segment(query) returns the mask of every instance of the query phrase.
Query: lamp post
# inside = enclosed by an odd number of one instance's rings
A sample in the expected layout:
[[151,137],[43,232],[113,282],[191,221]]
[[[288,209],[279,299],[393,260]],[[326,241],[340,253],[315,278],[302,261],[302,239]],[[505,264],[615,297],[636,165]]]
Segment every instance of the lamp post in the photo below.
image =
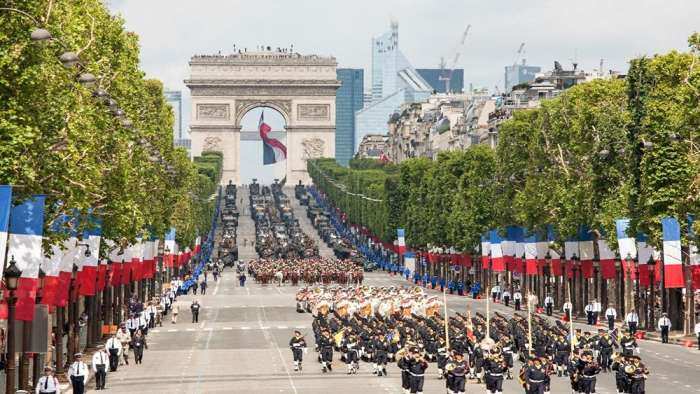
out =
[[[33,368],[32,373],[32,382],[36,383],[40,377],[43,370],[41,361],[39,353],[34,353],[32,361]],[[41,304],[43,296],[43,291],[45,284],[45,272],[41,267],[39,270],[39,285],[36,298],[36,304]]]
[[76,299],[76,283],[78,267],[74,262],[72,271],[69,290],[68,311],[68,330],[67,353],[68,364],[71,364],[74,360],[74,356],[77,347],[76,342],[77,337],[76,332],[77,321],[76,314],[77,316],[75,297]]
[[[165,280],[166,282],[170,282],[170,271],[171,267],[165,266],[164,269],[165,276]],[[164,250],[165,254],[166,255],[170,256],[169,259],[169,260],[173,258],[172,257],[170,254],[171,251],[170,251],[169,247],[166,246]]]
[[15,307],[16,301],[15,292],[18,286],[18,281],[21,276],[21,272],[17,266],[13,255],[9,261],[9,265],[4,274],[6,287],[9,293],[8,302],[7,340],[7,354],[6,377],[6,386],[5,390],[6,394],[11,394],[15,393],[15,371],[16,367],[15,362]]
[[[552,260],[550,252],[548,250],[545,256],[545,264],[543,268],[544,284],[544,297],[540,300],[544,300],[545,296],[551,295],[551,260]],[[558,301],[557,292],[555,291],[554,297],[555,305],[558,305]]]
[[655,262],[652,255],[650,255],[648,261],[646,262],[647,266],[647,270],[649,277],[649,287],[648,285],[649,293],[648,302],[647,306],[648,310],[648,319],[646,323],[646,331],[655,331],[655,282],[656,278],[655,269]]
[[571,296],[572,307],[575,311],[577,316],[581,316],[583,311],[583,307],[582,303],[577,301],[577,296],[580,296],[580,289],[578,285],[578,278],[581,274],[577,275],[577,271],[580,271],[580,267],[578,264],[579,258],[575,252],[574,252],[571,258],[572,266],[571,268],[572,272],[571,286],[571,290],[572,298]]

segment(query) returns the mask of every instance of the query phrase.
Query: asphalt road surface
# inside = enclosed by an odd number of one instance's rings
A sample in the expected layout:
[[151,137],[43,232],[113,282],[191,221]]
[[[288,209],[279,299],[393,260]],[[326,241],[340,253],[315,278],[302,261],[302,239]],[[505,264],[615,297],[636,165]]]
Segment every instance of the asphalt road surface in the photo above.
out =
[[[311,315],[296,313],[294,302],[295,288],[288,286],[279,287],[271,285],[265,287],[249,282],[247,287],[239,287],[234,273],[227,269],[220,281],[211,285],[206,296],[197,296],[203,306],[198,325],[191,323],[189,305],[194,296],[190,295],[178,297],[181,312],[178,324],[165,323],[149,334],[150,343],[142,365],[124,367],[108,376],[107,392],[122,393],[144,392],[155,393],[358,393],[401,393],[399,375],[395,366],[391,366],[388,377],[377,377],[371,374],[371,365],[362,362],[358,375],[345,375],[345,368],[335,354],[335,367],[332,373],[322,374],[312,346]],[[647,393],[700,393],[700,351],[673,345],[663,345],[657,342],[641,341],[641,355],[653,373],[647,383]],[[305,359],[303,372],[294,372],[288,342],[294,329],[298,329],[308,334],[310,349]],[[486,301],[448,295],[448,308],[453,311],[465,311],[468,302],[474,311],[483,311]],[[407,284],[403,280],[380,273],[372,273],[367,276],[366,284],[383,286]],[[430,365],[424,393],[445,393],[443,381],[437,380],[435,364]],[[600,374],[598,381],[598,393],[616,393],[613,374]],[[568,378],[553,377],[552,393],[570,393]],[[523,393],[522,389],[513,380],[505,382],[504,393]],[[468,383],[467,392],[485,392],[483,386]],[[504,313],[511,312],[497,304],[494,308]]]

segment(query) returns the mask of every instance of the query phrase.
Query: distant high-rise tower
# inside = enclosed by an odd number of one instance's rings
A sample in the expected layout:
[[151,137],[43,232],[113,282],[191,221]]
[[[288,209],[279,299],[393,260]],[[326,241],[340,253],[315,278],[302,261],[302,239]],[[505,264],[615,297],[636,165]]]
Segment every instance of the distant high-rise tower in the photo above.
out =
[[403,103],[421,101],[429,97],[433,89],[417,72],[399,49],[398,32],[398,22],[392,21],[389,31],[372,40],[372,73],[371,102],[356,114],[356,129],[354,142],[356,151],[363,136],[369,134],[385,134],[388,130],[387,123],[391,114],[398,110]]
[[507,93],[511,91],[514,86],[524,83],[533,81],[537,73],[541,72],[541,67],[535,66],[527,66],[524,59],[522,64],[515,64],[505,67],[505,92]]
[[363,108],[364,94],[364,69],[337,68],[337,79],[341,82],[341,86],[336,92],[336,123],[335,146],[335,157],[337,162],[343,166],[347,166],[354,153],[355,139],[355,113]]
[[187,133],[183,130],[182,119],[182,95],[181,91],[166,90],[164,93],[167,103],[172,107],[174,113],[173,136],[174,145],[178,147],[185,147],[189,153],[191,146],[191,142]]

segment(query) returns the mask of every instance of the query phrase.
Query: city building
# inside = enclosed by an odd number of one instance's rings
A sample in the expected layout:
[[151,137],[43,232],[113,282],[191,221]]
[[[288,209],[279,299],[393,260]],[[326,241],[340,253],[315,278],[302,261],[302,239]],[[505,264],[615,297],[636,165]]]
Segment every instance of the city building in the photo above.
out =
[[361,158],[383,159],[385,157],[385,152],[387,148],[388,137],[386,135],[372,134],[366,134],[362,139],[359,145],[356,157]]
[[[427,82],[428,82],[433,89],[435,93],[461,93],[464,89],[464,69],[458,69],[451,70],[445,69],[416,69],[419,75]],[[451,71],[450,81],[449,86],[450,84],[449,92],[446,91],[446,82],[444,78],[450,75]]]
[[337,162],[341,165],[348,166],[350,160],[353,156],[355,147],[355,116],[356,112],[362,109],[364,104],[364,69],[339,68],[337,71],[337,78],[342,84],[336,92],[336,123],[335,146],[335,157]]
[[371,101],[364,106],[356,115],[355,130],[356,130],[355,143],[357,149],[364,135],[371,134],[384,134],[388,131],[387,119],[405,103],[425,100],[433,92],[433,87],[419,75],[399,49],[398,30],[398,23],[392,21],[390,31],[372,40],[372,72]]
[[513,87],[521,84],[530,82],[534,80],[537,74],[541,72],[541,67],[525,65],[527,64],[524,58],[521,64],[516,64],[505,67],[505,92],[507,93],[511,91]]
[[191,147],[191,142],[187,133],[183,128],[182,113],[182,91],[165,90],[164,93],[167,103],[172,107],[174,113],[173,134],[173,139],[175,147],[182,147],[186,148],[189,154]]

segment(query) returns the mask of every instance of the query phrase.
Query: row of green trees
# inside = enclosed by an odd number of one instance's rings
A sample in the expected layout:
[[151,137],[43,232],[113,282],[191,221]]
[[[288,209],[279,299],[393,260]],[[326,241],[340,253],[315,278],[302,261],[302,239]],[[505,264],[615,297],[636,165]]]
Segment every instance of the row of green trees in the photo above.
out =
[[[123,19],[110,13],[101,0],[54,1],[50,0],[22,1],[8,0],[0,8],[0,184],[12,184],[17,201],[35,194],[47,195],[47,227],[62,214],[86,213],[92,208],[103,220],[103,237],[128,242],[148,233],[161,237],[171,225],[177,227],[177,241],[182,245],[191,245],[197,233],[205,235],[213,207],[212,195],[220,173],[221,157],[210,153],[192,163],[185,150],[173,148],[173,113],[165,101],[161,82],[146,78],[139,66],[139,37],[125,29]],[[48,31],[53,38],[49,40],[37,40],[32,35],[38,28]],[[95,83],[81,83],[79,75],[94,75]],[[67,52],[78,59],[77,65],[65,62]],[[50,234],[50,242],[55,242],[61,234]]]
[[652,245],[661,246],[661,217],[673,216],[686,226],[686,216],[700,211],[700,36],[696,34],[689,38],[690,51],[683,53],[674,51],[664,55],[632,60],[627,78],[598,80],[575,86],[554,99],[542,102],[541,108],[516,112],[513,117],[501,125],[496,150],[480,145],[461,151],[441,153],[435,161],[421,158],[407,160],[397,165],[357,161],[344,169],[328,159],[309,161],[309,171],[317,185],[348,215],[351,222],[365,225],[386,241],[394,240],[396,228],[405,228],[409,246],[446,245],[466,251],[476,248],[483,233],[489,229],[519,224],[533,231],[544,232],[547,225],[555,225],[560,240],[575,236],[582,224],[611,240],[615,239],[615,219],[632,218],[630,234],[647,233]]

